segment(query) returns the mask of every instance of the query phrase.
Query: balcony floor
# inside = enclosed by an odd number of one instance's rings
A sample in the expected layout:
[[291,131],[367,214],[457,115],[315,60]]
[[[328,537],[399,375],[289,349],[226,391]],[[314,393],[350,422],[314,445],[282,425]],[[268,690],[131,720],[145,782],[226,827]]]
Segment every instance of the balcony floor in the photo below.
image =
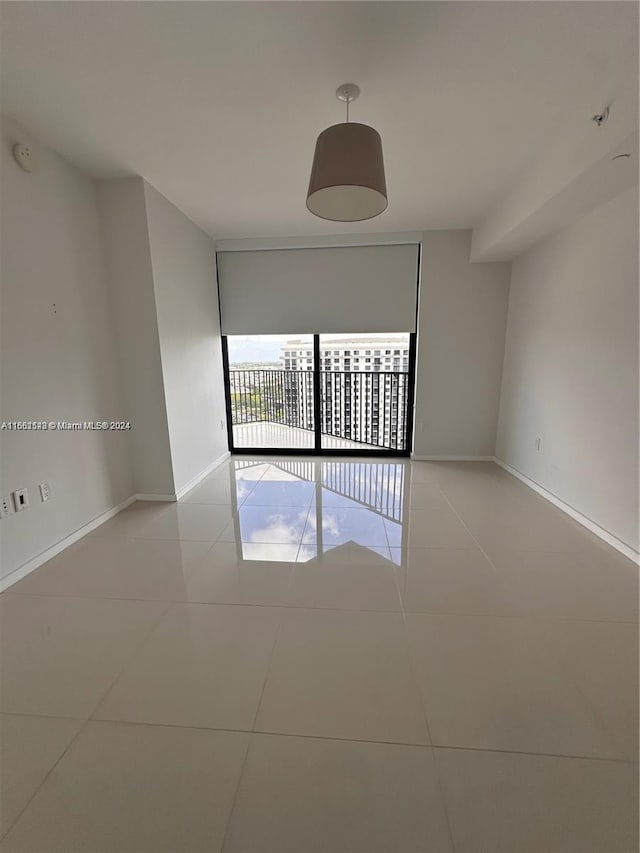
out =
[[[252,423],[233,425],[233,432],[234,445],[236,449],[249,448],[310,449],[314,449],[314,433],[308,430],[271,422],[257,422]],[[374,452],[384,449],[370,444],[330,436],[322,435],[322,449],[361,450],[370,450]]]

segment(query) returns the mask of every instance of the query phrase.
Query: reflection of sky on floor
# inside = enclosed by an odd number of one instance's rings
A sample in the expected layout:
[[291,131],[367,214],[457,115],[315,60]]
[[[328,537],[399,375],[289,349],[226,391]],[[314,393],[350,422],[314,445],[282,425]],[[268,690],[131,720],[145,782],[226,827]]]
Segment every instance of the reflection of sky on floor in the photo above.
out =
[[239,504],[244,502],[244,501],[251,492],[253,488],[253,485],[248,485],[245,481],[241,480],[236,483],[236,497]]
[[299,562],[321,559],[335,549],[337,560],[342,546],[372,552],[396,563],[401,563],[403,530],[402,513],[406,469],[404,463],[302,460],[285,458],[278,460],[253,462],[246,460],[236,462],[235,477],[239,508],[233,524],[229,527],[228,539],[235,539],[244,560]]
[[240,535],[243,542],[266,543],[299,544],[301,540],[309,509],[302,507],[287,507],[249,506],[245,504],[238,511]]
[[389,547],[393,548],[400,548],[402,545],[402,525],[385,519],[385,524]]
[[279,482],[271,480],[267,482],[262,481],[257,484],[246,501],[246,505],[263,506],[274,506],[293,507],[304,506],[308,507],[315,493],[315,483],[301,481]]
[[[323,506],[321,510],[322,539],[325,544],[342,544],[351,541],[362,545],[387,546],[387,539],[384,523],[382,517],[373,511],[361,507],[357,508],[327,508]],[[308,517],[302,540],[306,544],[311,544],[317,541],[317,515],[312,510]]]

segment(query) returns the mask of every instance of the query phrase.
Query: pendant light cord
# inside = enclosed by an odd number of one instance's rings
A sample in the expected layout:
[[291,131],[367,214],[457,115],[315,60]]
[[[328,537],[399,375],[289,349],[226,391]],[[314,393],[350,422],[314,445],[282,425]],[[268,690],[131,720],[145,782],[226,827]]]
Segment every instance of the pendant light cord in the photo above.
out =
[[345,103],[346,101],[346,123],[349,123],[349,109],[350,99],[351,98],[347,97]]

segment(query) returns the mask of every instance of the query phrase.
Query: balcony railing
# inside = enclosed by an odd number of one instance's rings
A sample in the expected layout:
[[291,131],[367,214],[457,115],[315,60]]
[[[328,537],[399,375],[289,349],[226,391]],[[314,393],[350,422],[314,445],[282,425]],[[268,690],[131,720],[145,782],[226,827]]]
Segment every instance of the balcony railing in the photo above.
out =
[[[366,372],[320,371],[320,410],[319,415],[322,435],[353,441],[380,449],[405,450],[408,394],[408,374],[403,372]],[[233,425],[261,422],[269,422],[310,431],[314,430],[313,371],[275,370],[229,370]]]

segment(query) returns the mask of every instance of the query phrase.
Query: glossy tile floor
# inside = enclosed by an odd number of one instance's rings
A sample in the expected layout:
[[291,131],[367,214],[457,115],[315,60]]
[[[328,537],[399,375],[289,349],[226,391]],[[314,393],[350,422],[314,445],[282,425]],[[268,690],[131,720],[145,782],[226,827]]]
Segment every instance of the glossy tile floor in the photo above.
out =
[[637,850],[638,568],[492,463],[451,464],[235,457],[177,504],[135,504],[2,594],[1,746],[2,850],[160,853],[231,851],[290,853],[462,852],[603,853]]

